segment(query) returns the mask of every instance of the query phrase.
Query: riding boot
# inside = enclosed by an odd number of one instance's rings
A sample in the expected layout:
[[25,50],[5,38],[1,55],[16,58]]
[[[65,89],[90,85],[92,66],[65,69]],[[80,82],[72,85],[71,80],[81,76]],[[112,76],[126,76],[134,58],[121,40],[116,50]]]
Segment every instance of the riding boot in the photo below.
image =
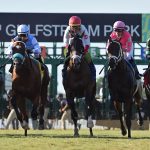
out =
[[67,71],[67,67],[69,63],[70,57],[67,57],[65,60],[62,71],[62,75],[63,79],[66,79]]
[[92,78],[94,80],[96,80],[96,70],[94,65],[92,61],[88,64],[88,65],[90,69]]
[[40,62],[41,66],[41,70],[43,71],[45,67],[44,65],[45,65],[42,60],[41,56],[35,59],[38,60]]
[[135,77],[137,80],[141,79],[141,77],[138,70],[137,66],[133,58],[129,60],[129,61],[133,68],[135,72]]

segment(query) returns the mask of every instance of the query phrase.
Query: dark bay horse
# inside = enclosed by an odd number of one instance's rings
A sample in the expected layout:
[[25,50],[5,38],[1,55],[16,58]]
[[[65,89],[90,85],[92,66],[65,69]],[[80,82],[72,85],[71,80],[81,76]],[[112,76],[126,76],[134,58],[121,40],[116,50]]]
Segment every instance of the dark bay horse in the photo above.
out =
[[77,125],[78,116],[77,113],[75,106],[74,98],[76,97],[78,98],[85,97],[85,99],[87,106],[87,127],[89,128],[90,132],[90,136],[93,136],[92,127],[94,126],[93,122],[92,117],[94,110],[94,105],[96,86],[96,81],[92,80],[90,70],[88,65],[84,58],[83,52],[84,50],[83,44],[81,39],[77,37],[73,37],[75,38],[72,38],[71,42],[68,48],[70,55],[69,66],[68,64],[66,79],[63,80],[63,84],[66,94],[66,96],[68,103],[69,108],[70,106],[72,119],[74,123],[74,136],[79,136]]
[[[125,117],[125,120],[128,131],[128,138],[131,138],[131,122],[132,110],[133,98],[137,108],[137,109],[139,116],[139,125],[143,125],[143,121],[140,110],[142,98],[142,85],[140,81],[138,84],[135,78],[135,74],[133,69],[126,59],[124,57],[123,51],[119,42],[109,39],[109,44],[107,49],[108,51],[109,68],[108,73],[108,85],[110,93],[111,99],[113,101],[115,108],[117,111],[118,112],[121,125],[121,127],[122,135],[126,135],[127,133],[126,129],[124,125],[123,117]],[[124,104],[124,113],[122,110],[122,104]]]
[[150,104],[150,65],[149,63],[148,67],[144,73],[143,77],[144,75],[144,86],[145,92],[147,99],[149,102]]
[[26,99],[28,99],[32,101],[33,107],[31,114],[31,116],[33,120],[37,119],[37,115],[39,114],[39,128],[43,129],[44,125],[43,115],[44,113],[44,106],[47,99],[47,90],[50,79],[47,66],[44,70],[42,74],[42,72],[41,67],[39,62],[32,57],[27,54],[26,48],[24,43],[19,41],[15,41],[13,45],[12,52],[13,67],[12,78],[12,93],[13,93],[11,102],[16,112],[18,120],[20,121],[22,127],[25,131],[25,135],[27,135],[28,123],[28,117],[26,111]]

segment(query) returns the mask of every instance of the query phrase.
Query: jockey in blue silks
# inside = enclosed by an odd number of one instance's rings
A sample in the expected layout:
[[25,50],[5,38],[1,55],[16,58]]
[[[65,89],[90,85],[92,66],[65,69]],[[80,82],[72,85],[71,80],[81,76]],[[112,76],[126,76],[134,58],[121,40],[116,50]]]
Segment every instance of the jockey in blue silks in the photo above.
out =
[[[19,25],[17,29],[17,33],[18,35],[14,38],[12,40],[9,47],[8,46],[7,50],[10,55],[11,58],[12,56],[12,51],[13,43],[16,41],[21,41],[25,43],[27,52],[32,53],[34,53],[34,57],[41,63],[43,64],[43,62],[41,58],[41,49],[35,37],[30,34],[29,31],[29,27],[27,25],[23,24],[22,24],[20,25]],[[11,69],[10,67],[9,72],[11,72],[12,74],[13,66],[11,66]]]

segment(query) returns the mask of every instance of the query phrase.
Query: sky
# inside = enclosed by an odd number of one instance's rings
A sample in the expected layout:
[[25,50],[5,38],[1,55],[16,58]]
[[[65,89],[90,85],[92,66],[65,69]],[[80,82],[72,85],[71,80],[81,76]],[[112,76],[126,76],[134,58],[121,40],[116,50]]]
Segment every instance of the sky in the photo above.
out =
[[64,12],[69,13],[70,12],[79,13],[150,13],[149,0],[123,0],[125,1],[117,0],[73,0],[75,1],[67,0],[27,0],[23,1],[19,0],[14,0],[12,3],[12,0],[0,0],[0,12],[40,12],[51,13],[49,12],[60,13]]
[[[11,1],[13,0],[0,0],[0,12],[13,12],[20,13],[18,12],[44,13],[150,13],[149,0],[127,0],[123,1],[119,0],[77,0],[73,1],[69,0],[24,0],[26,1],[17,0]],[[60,71],[58,71],[58,77],[59,75],[58,82],[58,92],[64,92],[63,85],[62,87],[61,80],[62,80]],[[98,69],[97,70],[97,77],[99,72],[101,68],[100,68]],[[62,66],[63,65],[59,66],[58,70],[61,70]]]

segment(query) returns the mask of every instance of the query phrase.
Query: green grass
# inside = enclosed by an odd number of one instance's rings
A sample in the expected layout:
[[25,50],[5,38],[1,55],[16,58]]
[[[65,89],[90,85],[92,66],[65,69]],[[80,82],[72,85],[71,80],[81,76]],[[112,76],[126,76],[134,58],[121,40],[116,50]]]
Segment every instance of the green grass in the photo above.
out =
[[82,129],[81,131],[80,129],[80,137],[76,138],[73,137],[73,130],[64,130],[66,131],[60,130],[29,130],[28,132],[28,136],[26,137],[22,134],[24,134],[24,130],[0,130],[0,150],[150,150],[150,131],[132,131],[132,139],[128,139],[127,136],[123,137],[120,133],[120,130],[93,130],[94,136],[93,138],[89,138],[89,134],[88,129],[86,130]]

